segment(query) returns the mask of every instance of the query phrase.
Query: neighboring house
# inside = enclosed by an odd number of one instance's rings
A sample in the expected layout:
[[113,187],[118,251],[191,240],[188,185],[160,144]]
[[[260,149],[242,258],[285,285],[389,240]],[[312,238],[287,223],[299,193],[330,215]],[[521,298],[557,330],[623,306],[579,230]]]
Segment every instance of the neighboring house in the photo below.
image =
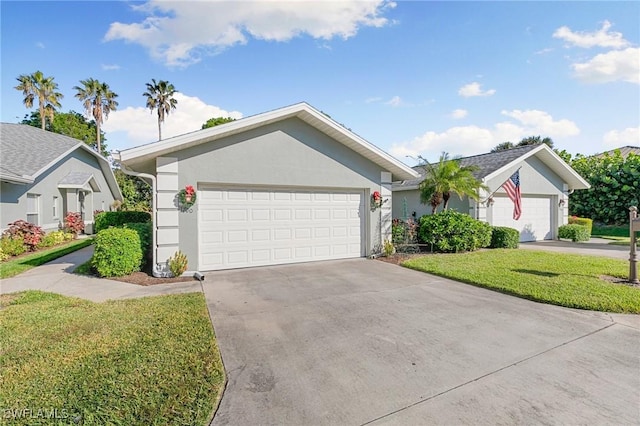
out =
[[[419,176],[415,171],[304,102],[210,128],[119,152],[122,168],[144,173],[143,177],[154,181],[155,200],[154,211],[157,239],[154,243],[154,263],[160,267],[179,249],[188,256],[190,272],[368,256],[374,252],[391,233],[391,180],[405,180]],[[197,189],[196,205],[188,209],[179,209],[177,193],[188,185]],[[378,191],[386,201],[381,208],[372,209],[372,195]]]
[[617,150],[618,151],[619,151],[622,157],[625,158],[631,153],[635,154],[636,155],[640,155],[640,147],[630,146],[626,146],[618,148],[608,151],[595,155],[597,157],[603,157],[606,155],[613,156]]
[[[517,229],[520,233],[520,241],[533,241],[557,238],[557,228],[568,222],[568,196],[572,191],[591,187],[588,183],[545,144],[539,144],[515,148],[508,150],[462,158],[460,162],[462,166],[476,166],[479,170],[473,174],[491,189],[481,193],[479,203],[466,197],[461,200],[455,194],[450,198],[449,207],[496,226],[505,226]],[[420,204],[419,184],[423,181],[423,177],[393,184],[393,217],[402,219],[406,216],[418,218],[423,215],[431,213],[431,205]],[[513,220],[513,202],[507,197],[502,185],[519,169],[522,199],[522,214],[519,220]],[[418,166],[416,170],[423,174],[422,168]]]
[[105,158],[94,151],[82,141],[27,125],[4,123],[0,123],[0,228],[6,228],[9,223],[21,219],[39,225],[45,230],[55,230],[63,223],[66,212],[80,212],[86,224],[86,233],[93,233],[93,210],[109,210],[114,200],[122,200],[122,196],[109,163]]

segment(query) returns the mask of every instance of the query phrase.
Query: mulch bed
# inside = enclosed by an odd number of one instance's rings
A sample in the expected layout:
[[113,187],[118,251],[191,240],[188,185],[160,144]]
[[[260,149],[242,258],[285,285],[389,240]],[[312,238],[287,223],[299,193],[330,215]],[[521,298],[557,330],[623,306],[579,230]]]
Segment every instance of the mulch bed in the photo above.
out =
[[397,253],[390,256],[381,256],[374,258],[377,260],[398,265],[407,260],[417,257],[421,257],[426,255],[430,253],[421,252],[423,253]]
[[126,276],[109,278],[109,279],[143,286],[150,286],[160,284],[178,283],[183,282],[193,281],[196,279],[192,277],[181,277],[161,278],[153,277],[150,273],[146,272],[139,271]]

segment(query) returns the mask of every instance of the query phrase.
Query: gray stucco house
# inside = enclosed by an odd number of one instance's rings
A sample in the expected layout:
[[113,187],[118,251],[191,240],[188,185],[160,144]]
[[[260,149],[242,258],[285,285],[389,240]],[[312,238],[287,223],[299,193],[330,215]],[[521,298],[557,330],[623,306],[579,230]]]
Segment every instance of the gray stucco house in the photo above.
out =
[[94,151],[82,141],[27,125],[4,123],[0,123],[0,228],[6,228],[9,223],[21,219],[38,225],[47,231],[56,230],[63,221],[67,212],[81,212],[86,225],[85,233],[92,233],[93,226],[93,211],[98,210],[109,210],[114,200],[122,200],[122,196],[109,163],[105,158]]
[[[392,182],[416,178],[418,173],[306,103],[300,103],[225,124],[122,151],[115,155],[126,170],[152,182],[154,189],[154,221],[156,228],[154,247],[154,263],[158,269],[179,249],[188,256],[190,272],[368,256],[375,251],[390,234]],[[181,209],[177,201],[177,193],[189,185],[197,190],[196,203],[191,208]],[[372,197],[377,191],[383,199],[382,207],[374,208]]]
[[[461,158],[460,162],[462,166],[475,166],[479,169],[474,175],[490,188],[481,193],[479,203],[466,197],[461,200],[455,195],[450,198],[449,207],[496,226],[505,226],[517,229],[520,233],[520,241],[524,242],[557,238],[558,226],[568,223],[568,195],[574,191],[591,187],[584,179],[545,144],[514,148],[508,150]],[[431,206],[420,203],[419,186],[423,179],[424,170],[418,165],[415,170],[421,173],[420,177],[394,183],[393,188],[393,218],[416,217],[431,213]],[[507,197],[502,185],[519,169],[522,200],[522,214],[518,221],[512,218],[513,202]]]

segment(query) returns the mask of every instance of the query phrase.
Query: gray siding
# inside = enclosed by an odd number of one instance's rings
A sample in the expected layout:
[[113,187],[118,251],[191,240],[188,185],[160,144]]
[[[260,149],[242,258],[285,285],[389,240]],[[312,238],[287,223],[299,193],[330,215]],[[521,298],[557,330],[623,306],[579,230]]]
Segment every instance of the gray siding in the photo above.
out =
[[[55,230],[63,220],[66,211],[78,212],[77,195],[77,190],[58,189],[58,182],[72,171],[92,173],[101,190],[88,196],[85,202],[86,221],[90,223],[93,219],[93,211],[100,209],[109,209],[114,200],[113,196],[104,176],[97,159],[89,153],[82,150],[75,150],[48,169],[48,171],[39,176],[33,184],[23,185],[10,184],[2,182],[0,188],[0,228],[6,228],[8,223],[21,219],[26,220],[27,208],[27,194],[39,194],[39,205],[40,225],[46,230]],[[53,196],[59,197],[59,213],[57,218],[53,216]]]
[[[363,189],[367,201],[372,191],[381,191],[381,168],[328,136],[296,118],[292,118],[210,143],[189,148],[167,155],[178,159],[179,188],[206,184],[233,185],[248,187],[264,186],[293,188],[298,187]],[[179,213],[179,247],[189,257],[189,270],[197,269],[198,254],[197,203],[191,211]],[[380,210],[372,212],[365,208],[368,215],[365,219],[366,232],[370,235],[367,254],[380,238]]]
[[[486,183],[490,189],[490,193],[505,194],[501,186],[521,165],[520,173],[521,189],[523,196],[561,196],[564,183],[561,178],[552,171],[537,157],[529,157],[518,165],[496,176]],[[394,191],[392,213],[394,218],[403,218],[403,199],[406,199],[406,204],[409,215],[415,211],[418,218],[425,214],[431,214],[431,207],[420,203],[419,190],[398,191]],[[471,204],[467,198],[461,200],[454,194],[450,201],[450,207],[458,211],[474,215]],[[491,220],[490,213],[487,218]]]

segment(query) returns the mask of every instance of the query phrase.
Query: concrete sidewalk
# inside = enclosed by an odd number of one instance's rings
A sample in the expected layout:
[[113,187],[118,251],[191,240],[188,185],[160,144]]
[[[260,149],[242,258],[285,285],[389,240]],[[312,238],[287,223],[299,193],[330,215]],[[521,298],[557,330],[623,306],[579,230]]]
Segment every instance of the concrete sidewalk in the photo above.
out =
[[89,246],[48,263],[34,268],[17,276],[0,281],[0,294],[29,290],[41,290],[61,294],[66,296],[82,298],[96,302],[101,302],[111,299],[124,299],[151,296],[197,292],[202,292],[202,286],[199,281],[143,286],[105,279],[75,274],[72,273],[75,268],[89,260],[93,253],[93,246]]
[[626,246],[613,245],[609,244],[611,240],[596,238],[591,238],[590,242],[575,243],[570,241],[554,240],[549,240],[521,243],[519,247],[522,249],[541,250],[548,251],[606,257],[628,260],[630,248]]

